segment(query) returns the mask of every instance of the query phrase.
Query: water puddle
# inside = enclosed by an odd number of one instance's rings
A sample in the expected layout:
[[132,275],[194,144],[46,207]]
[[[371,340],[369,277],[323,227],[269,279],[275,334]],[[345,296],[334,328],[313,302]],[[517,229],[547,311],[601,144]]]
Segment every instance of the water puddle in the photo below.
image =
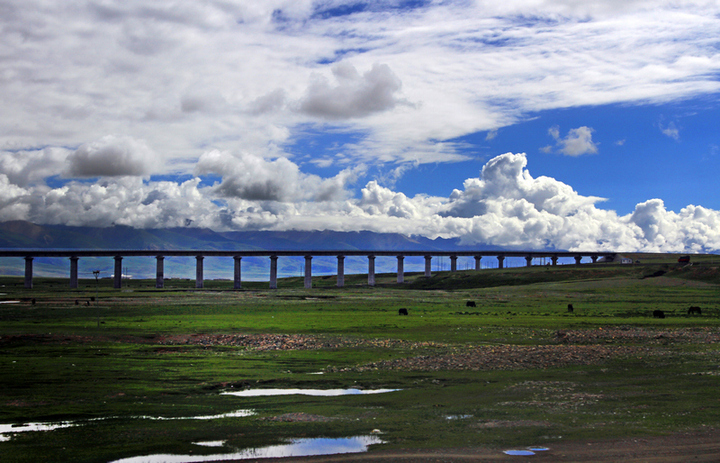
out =
[[356,436],[348,438],[309,438],[293,439],[289,443],[259,448],[240,450],[233,453],[205,455],[184,455],[162,454],[134,457],[117,460],[110,463],[184,463],[209,461],[255,459],[260,458],[278,458],[341,454],[366,452],[369,445],[385,443],[376,436]]
[[515,456],[531,456],[536,454],[536,452],[541,452],[551,450],[546,447],[528,447],[527,449],[519,450],[507,450],[502,452],[505,454]]
[[241,397],[281,396],[286,395],[330,396],[356,395],[373,394],[378,394],[399,391],[399,389],[385,389],[365,390],[349,388],[351,389],[253,389],[231,392],[224,392],[220,395],[231,395]]
[[46,423],[26,423],[18,425],[4,424],[0,424],[0,442],[4,442],[10,440],[11,434],[23,432],[36,431],[47,431],[76,426],[79,424],[67,421],[66,422]]
[[515,456],[528,456],[535,455],[535,452],[528,450],[507,450],[503,452],[504,454]]
[[[238,411],[230,412],[225,414],[213,415],[200,416],[182,417],[163,417],[141,416],[130,417],[132,418],[137,419],[142,419],[162,421],[167,420],[213,420],[225,418],[238,417],[246,417],[251,416],[257,414],[251,410],[236,410]],[[103,419],[108,419],[106,418],[100,418]]]
[[92,422],[116,419],[135,419],[161,421],[170,420],[213,420],[225,418],[253,416],[255,412],[251,410],[238,410],[236,411],[217,415],[178,417],[133,416],[127,417],[114,416],[78,421],[72,421],[37,423],[11,424],[0,424],[0,442],[4,442],[10,440],[13,434],[22,432],[41,431],[50,431],[63,428],[87,425]]
[[226,441],[208,441],[204,442],[194,442],[193,445],[203,446],[208,447],[222,447],[224,446]]

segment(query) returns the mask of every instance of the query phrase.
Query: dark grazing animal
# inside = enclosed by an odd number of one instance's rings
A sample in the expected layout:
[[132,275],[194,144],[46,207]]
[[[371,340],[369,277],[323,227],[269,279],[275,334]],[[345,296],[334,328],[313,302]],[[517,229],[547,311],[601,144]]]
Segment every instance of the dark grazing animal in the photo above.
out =
[[469,301],[471,300],[467,301],[466,302],[466,307],[476,307],[476,305],[475,301]]
[[573,304],[568,304],[567,309],[568,312],[573,312],[574,310]]
[[406,308],[401,308],[398,310],[398,314],[401,315],[408,315],[408,309]]
[[654,310],[653,313],[653,317],[656,318],[664,319],[665,317],[665,315],[663,311],[661,310]]
[[701,315],[702,313],[701,308],[696,306],[691,306],[688,310],[688,315],[697,314],[697,315]]

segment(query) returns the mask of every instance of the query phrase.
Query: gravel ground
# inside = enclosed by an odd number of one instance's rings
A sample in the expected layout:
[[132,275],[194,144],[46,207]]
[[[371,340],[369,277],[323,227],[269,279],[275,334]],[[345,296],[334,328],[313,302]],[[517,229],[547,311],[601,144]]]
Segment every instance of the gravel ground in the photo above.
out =
[[264,334],[238,335],[186,335],[163,338],[155,342],[168,346],[196,345],[207,346],[235,346],[257,351],[300,350],[351,348],[377,348],[404,349],[419,353],[402,359],[386,360],[342,369],[328,366],[327,371],[415,370],[426,371],[455,370],[493,370],[526,369],[595,364],[612,358],[628,356],[644,356],[662,353],[657,348],[670,343],[717,343],[720,339],[720,331],[705,328],[661,330],[632,327],[619,328],[556,331],[549,344],[532,346],[504,344],[493,345],[461,346],[430,342],[412,342],[389,339],[373,339],[369,340],[344,337],[327,338],[308,335],[286,335]]

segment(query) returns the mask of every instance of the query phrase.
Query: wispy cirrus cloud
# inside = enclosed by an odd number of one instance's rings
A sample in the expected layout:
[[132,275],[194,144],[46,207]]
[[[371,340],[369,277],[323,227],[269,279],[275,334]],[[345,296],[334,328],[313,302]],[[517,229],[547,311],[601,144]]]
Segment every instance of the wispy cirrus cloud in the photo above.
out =
[[[179,7],[171,2],[104,2],[67,6],[30,0],[6,3],[2,32],[5,78],[0,85],[5,98],[0,127],[20,129],[1,131],[0,146],[81,146],[113,133],[146,141],[147,146],[171,159],[197,158],[209,146],[219,149],[277,150],[277,130],[291,132],[297,123],[348,123],[347,130],[365,132],[370,146],[399,145],[391,161],[415,161],[411,154],[418,147],[479,131],[491,131],[519,120],[529,112],[582,105],[661,102],[720,90],[715,78],[720,62],[714,42],[718,10],[714,2],[601,2],[423,3],[409,9],[392,0],[361,9],[348,2],[278,1],[192,4]],[[442,149],[419,162],[452,162],[458,159],[457,151]],[[357,159],[375,159],[372,150],[357,150]]]

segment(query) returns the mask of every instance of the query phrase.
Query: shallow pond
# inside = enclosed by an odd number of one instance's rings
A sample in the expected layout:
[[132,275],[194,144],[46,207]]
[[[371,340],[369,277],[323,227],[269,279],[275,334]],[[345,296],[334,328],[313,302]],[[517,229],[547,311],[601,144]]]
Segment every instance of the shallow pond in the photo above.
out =
[[221,395],[230,395],[242,397],[278,396],[289,395],[327,396],[359,395],[368,394],[378,394],[398,391],[400,389],[386,389],[364,390],[351,388],[349,389],[251,389],[247,390],[221,393]]

